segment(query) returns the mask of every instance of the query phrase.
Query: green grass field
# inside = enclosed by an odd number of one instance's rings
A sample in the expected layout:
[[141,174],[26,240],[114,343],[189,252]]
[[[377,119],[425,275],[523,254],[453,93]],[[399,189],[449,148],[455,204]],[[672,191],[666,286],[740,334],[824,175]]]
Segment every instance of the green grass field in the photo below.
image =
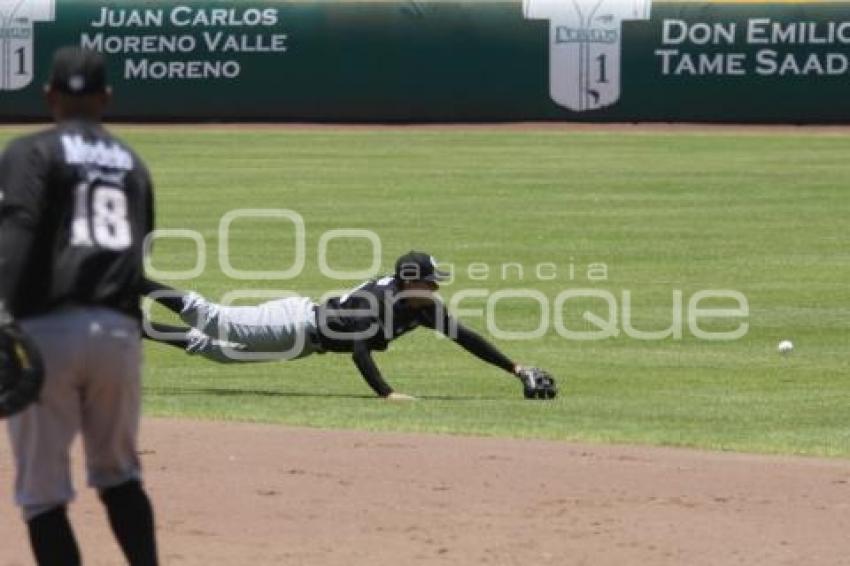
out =
[[[204,274],[195,280],[170,282],[217,298],[234,289],[289,289],[313,296],[359,283],[334,281],[319,274],[317,244],[325,230],[344,228],[372,229],[382,238],[384,270],[401,252],[422,247],[454,266],[456,281],[442,291],[447,299],[463,289],[537,289],[551,300],[566,288],[587,288],[632,293],[634,327],[649,330],[670,326],[673,290],[681,289],[686,300],[701,289],[732,289],[748,297],[750,329],[743,339],[721,342],[695,339],[686,324],[682,340],[642,341],[624,335],[600,341],[567,341],[550,328],[543,339],[496,342],[511,357],[550,369],[561,380],[562,396],[550,404],[524,401],[517,382],[422,329],[375,358],[394,387],[422,398],[418,403],[394,404],[374,399],[346,355],[327,355],[289,363],[219,366],[158,345],[146,345],[146,413],[152,415],[276,422],[298,425],[692,446],[728,450],[850,456],[850,197],[850,134],[804,131],[514,131],[502,129],[320,129],[117,128],[148,162],[157,181],[158,227],[194,229],[204,235],[210,258]],[[290,281],[233,281],[224,276],[216,256],[219,219],[235,208],[289,208],[302,215],[308,228],[304,274]],[[292,264],[293,231],[281,221],[240,221],[233,225],[230,261],[239,269],[280,269]],[[540,309],[527,299],[500,303],[497,320],[503,330],[536,328]],[[364,240],[338,240],[329,247],[331,262],[337,269],[367,268],[369,247]],[[158,269],[188,269],[194,262],[191,243],[161,240],[154,255]],[[589,330],[573,302],[563,315],[569,327]],[[471,280],[467,267],[477,261],[492,266],[487,280]],[[533,272],[538,263],[556,263],[556,278],[540,281]],[[792,338],[797,348],[791,356],[779,356],[775,346],[781,338]],[[607,265],[607,280],[588,280],[590,263]],[[504,281],[499,266],[518,262],[526,271],[521,279],[513,268]],[[715,321],[704,328],[732,330],[740,321]],[[22,129],[0,129],[0,146]],[[468,324],[484,332],[484,319],[471,316]],[[468,299],[463,308],[483,307],[484,299]],[[605,309],[595,301],[588,308],[601,315]]]

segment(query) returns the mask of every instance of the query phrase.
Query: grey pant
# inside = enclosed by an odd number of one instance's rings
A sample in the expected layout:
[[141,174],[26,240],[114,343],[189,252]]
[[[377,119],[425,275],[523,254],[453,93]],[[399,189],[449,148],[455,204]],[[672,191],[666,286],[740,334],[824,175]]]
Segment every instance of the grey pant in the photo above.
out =
[[184,307],[180,315],[181,319],[195,329],[190,334],[190,342],[187,351],[221,363],[288,359],[296,359],[321,351],[313,302],[305,297],[290,297],[270,301],[254,306],[225,306],[214,303],[192,292],[184,301]]
[[20,326],[33,338],[44,358],[46,374],[40,400],[8,421],[8,429],[16,464],[15,498],[27,520],[56,506],[70,502],[75,497],[71,479],[69,449],[78,431],[82,432],[86,461],[88,485],[100,490],[142,477],[136,448],[140,416],[141,348],[138,321],[110,309],[81,307],[23,320]]

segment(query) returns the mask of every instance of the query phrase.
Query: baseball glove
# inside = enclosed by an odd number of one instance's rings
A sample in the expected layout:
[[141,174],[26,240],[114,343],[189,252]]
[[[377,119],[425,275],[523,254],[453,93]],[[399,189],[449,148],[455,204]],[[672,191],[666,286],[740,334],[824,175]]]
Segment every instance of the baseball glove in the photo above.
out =
[[30,338],[24,334],[16,324],[11,323],[0,326],[0,419],[9,417],[21,411],[37,400],[44,380],[44,368],[41,356],[37,348]]
[[554,399],[557,394],[557,386],[553,377],[548,372],[539,368],[532,367],[528,368],[522,368],[517,375],[523,384],[523,391],[525,399]]

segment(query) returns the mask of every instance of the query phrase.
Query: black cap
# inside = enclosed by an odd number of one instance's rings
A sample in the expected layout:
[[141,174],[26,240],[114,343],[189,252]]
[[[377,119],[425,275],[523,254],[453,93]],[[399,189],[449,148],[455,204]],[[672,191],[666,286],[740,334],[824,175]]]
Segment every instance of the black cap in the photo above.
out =
[[52,90],[74,96],[81,96],[106,92],[107,88],[105,58],[98,52],[74,46],[67,46],[57,50],[54,55],[48,86]]
[[437,282],[447,278],[449,274],[438,270],[435,258],[429,254],[424,252],[410,251],[397,259],[395,266],[395,277],[404,281],[424,281]]

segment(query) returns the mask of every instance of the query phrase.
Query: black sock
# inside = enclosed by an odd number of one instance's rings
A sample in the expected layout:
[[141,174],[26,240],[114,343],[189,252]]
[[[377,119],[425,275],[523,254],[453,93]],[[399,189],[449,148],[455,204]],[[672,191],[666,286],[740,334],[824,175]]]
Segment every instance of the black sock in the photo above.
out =
[[184,307],[184,295],[174,296],[171,295],[167,296],[159,296],[154,300],[166,308],[179,315],[182,311]]
[[130,566],[157,566],[157,560],[153,513],[150,502],[143,489],[140,482],[132,480],[118,486],[104,490],[100,495],[102,501],[106,507],[110,524],[119,544],[127,559]]
[[[144,337],[150,340],[175,347],[185,350],[188,346],[189,342],[188,335],[190,328],[175,326],[150,321],[146,321],[143,325],[143,331]],[[170,336],[165,337],[166,334]]]
[[177,314],[182,312],[184,304],[184,297],[188,294],[171,287],[149,279],[144,279],[140,287],[140,292],[145,295],[156,293],[155,301],[166,308]]
[[79,550],[70,524],[68,520],[65,506],[60,506],[35,517],[28,522],[29,537],[36,561],[39,566],[79,566],[81,562]]

